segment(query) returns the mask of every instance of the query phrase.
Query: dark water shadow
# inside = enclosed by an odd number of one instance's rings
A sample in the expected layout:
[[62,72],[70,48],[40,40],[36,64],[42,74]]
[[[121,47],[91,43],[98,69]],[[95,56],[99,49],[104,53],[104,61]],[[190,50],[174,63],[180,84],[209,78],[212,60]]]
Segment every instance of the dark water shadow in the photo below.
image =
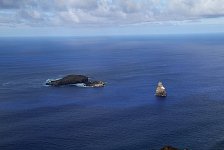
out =
[[167,97],[161,97],[155,96],[155,99],[158,101],[166,101],[167,99]]

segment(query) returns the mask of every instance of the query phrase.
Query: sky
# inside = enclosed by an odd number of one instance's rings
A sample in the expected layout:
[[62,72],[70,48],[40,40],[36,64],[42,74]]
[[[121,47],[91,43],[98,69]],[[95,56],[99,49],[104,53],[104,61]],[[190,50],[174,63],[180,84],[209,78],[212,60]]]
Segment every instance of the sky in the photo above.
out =
[[134,35],[169,34],[179,34],[202,33],[224,33],[224,0],[0,0],[0,36],[81,36],[114,35]]

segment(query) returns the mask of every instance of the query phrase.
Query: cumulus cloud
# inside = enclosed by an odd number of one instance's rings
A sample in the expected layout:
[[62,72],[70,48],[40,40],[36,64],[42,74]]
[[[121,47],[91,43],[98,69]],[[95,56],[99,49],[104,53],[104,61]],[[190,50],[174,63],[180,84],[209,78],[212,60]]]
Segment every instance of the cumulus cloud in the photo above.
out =
[[17,25],[23,24],[31,26],[73,26],[116,25],[120,25],[135,24],[149,22],[177,21],[196,20],[206,18],[211,18],[224,17],[224,0],[49,0],[45,1],[33,0],[0,0],[0,25],[5,25],[7,26],[12,24]]

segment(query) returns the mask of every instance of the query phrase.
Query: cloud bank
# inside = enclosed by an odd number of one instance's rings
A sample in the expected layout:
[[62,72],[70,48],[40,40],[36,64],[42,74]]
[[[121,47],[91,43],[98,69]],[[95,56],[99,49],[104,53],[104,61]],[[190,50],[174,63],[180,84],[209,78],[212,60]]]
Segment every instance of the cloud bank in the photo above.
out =
[[0,26],[22,26],[20,25],[44,27],[55,26],[69,26],[73,27],[80,26],[103,26],[128,25],[146,23],[173,21],[187,21],[185,20],[195,21],[206,18],[213,18],[224,17],[224,0],[41,0],[0,0]]

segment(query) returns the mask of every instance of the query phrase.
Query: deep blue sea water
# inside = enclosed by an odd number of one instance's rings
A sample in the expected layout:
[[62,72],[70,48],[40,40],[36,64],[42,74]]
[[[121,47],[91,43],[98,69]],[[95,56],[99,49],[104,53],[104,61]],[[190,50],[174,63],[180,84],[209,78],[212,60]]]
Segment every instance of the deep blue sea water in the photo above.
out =
[[[27,37],[23,38],[15,37],[0,38],[0,150],[7,150],[158,150],[165,145],[171,145],[181,148],[188,148],[194,150],[224,150],[224,94],[223,90],[224,84],[224,35],[220,34],[202,35],[139,36],[101,37]],[[45,80],[62,77],[69,74],[84,74],[93,79],[106,81],[107,85],[103,88],[79,88],[74,86],[60,87],[50,87],[44,86]],[[167,89],[168,95],[165,99],[157,98],[153,95],[158,81],[162,81]]]

